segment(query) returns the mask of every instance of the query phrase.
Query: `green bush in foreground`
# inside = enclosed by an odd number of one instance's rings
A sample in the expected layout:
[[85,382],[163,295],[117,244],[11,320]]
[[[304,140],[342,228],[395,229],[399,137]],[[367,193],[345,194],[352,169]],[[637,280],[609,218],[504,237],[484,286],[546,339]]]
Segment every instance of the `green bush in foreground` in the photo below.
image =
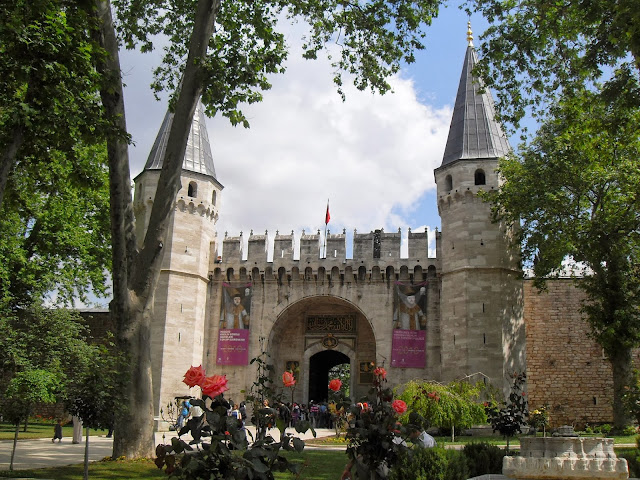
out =
[[495,445],[490,444],[486,442],[480,442],[478,443],[470,443],[464,446],[463,452],[469,471],[469,477],[474,477],[486,474],[498,474],[502,473],[502,467],[503,459],[507,452]]
[[439,447],[433,448],[414,448],[403,454],[394,468],[390,471],[389,480],[402,480],[410,478],[416,480],[464,480],[469,478],[466,460],[461,451],[449,450]]

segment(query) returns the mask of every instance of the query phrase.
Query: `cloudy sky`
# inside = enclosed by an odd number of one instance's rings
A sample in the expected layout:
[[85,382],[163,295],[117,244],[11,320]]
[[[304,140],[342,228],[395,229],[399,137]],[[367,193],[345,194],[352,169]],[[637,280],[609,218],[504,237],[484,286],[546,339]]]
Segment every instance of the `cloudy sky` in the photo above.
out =
[[[381,227],[388,231],[420,231],[427,225],[431,231],[440,226],[435,197],[434,169],[440,165],[446,140],[466,46],[467,15],[455,8],[443,9],[428,31],[427,48],[418,55],[416,63],[405,68],[391,80],[394,92],[383,96],[347,88],[345,103],[336,92],[327,60],[306,61],[300,57],[299,28],[288,27],[288,42],[291,48],[286,74],[272,77],[273,88],[264,94],[264,102],[243,109],[252,128],[232,127],[225,118],[208,119],[208,129],[218,179],[223,185],[218,235],[237,236],[242,230],[246,242],[250,230],[262,235],[267,229],[272,240],[275,232],[300,234],[324,229],[324,214],[329,199],[331,218],[328,228],[333,234],[346,229],[349,241],[355,229],[363,233]],[[154,100],[150,89],[151,73],[160,55],[125,52],[121,59],[126,89],[127,124],[136,146],[131,148],[132,178],[141,171],[165,113],[167,102]],[[487,24],[479,17],[472,20],[475,39]]]

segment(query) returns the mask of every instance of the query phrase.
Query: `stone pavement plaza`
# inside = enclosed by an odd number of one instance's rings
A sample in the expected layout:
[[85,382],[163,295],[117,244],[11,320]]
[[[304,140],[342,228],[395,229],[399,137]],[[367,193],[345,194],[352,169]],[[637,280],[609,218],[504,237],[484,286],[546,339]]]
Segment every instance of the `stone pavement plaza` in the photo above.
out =
[[[70,437],[64,437],[61,443],[52,443],[50,438],[23,440],[18,440],[14,461],[14,470],[32,469],[83,463],[84,459],[84,441],[79,444],[73,444]],[[93,462],[111,456],[113,439],[105,436],[89,436],[89,460]],[[0,470],[8,470],[10,462],[13,440],[1,440],[0,445]],[[157,432],[155,444],[168,442],[171,437],[176,436],[175,432]],[[330,429],[316,429],[317,438],[333,435],[334,431]],[[313,437],[310,431],[304,434],[294,434],[305,440]],[[279,431],[271,428],[270,433],[276,441],[279,440]],[[295,433],[295,429],[287,429],[288,432]],[[249,431],[254,427],[248,426]]]

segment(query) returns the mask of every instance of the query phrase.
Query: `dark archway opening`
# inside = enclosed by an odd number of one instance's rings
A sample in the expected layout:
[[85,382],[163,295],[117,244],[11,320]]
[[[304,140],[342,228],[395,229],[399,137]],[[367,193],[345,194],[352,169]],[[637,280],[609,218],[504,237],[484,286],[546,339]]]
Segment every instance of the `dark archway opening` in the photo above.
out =
[[329,372],[333,367],[342,364],[350,364],[350,360],[348,356],[340,352],[332,350],[324,350],[314,355],[310,358],[309,373],[309,399],[318,402],[328,401],[328,394]]

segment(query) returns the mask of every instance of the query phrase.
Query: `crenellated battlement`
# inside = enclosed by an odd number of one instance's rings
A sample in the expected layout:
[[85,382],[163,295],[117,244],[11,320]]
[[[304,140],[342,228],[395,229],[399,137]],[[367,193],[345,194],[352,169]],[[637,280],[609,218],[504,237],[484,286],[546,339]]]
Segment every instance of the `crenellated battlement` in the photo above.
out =
[[[304,231],[300,237],[299,259],[293,259],[296,248],[294,232],[283,235],[276,231],[272,261],[268,261],[269,236],[267,231],[264,235],[251,232],[247,244],[247,259],[243,261],[243,234],[234,237],[226,236],[223,241],[223,254],[210,269],[212,277],[241,280],[258,276],[264,279],[287,277],[296,280],[320,280],[341,277],[343,281],[368,281],[392,279],[421,281],[440,270],[440,260],[434,257],[430,258],[428,254],[428,232],[408,232],[408,258],[401,258],[402,232],[386,233],[381,229],[364,234],[354,231],[352,244],[353,258],[347,258],[347,236],[345,231],[338,234],[327,232],[325,257],[321,234],[309,234]],[[436,245],[440,240],[440,234],[436,231]]]

